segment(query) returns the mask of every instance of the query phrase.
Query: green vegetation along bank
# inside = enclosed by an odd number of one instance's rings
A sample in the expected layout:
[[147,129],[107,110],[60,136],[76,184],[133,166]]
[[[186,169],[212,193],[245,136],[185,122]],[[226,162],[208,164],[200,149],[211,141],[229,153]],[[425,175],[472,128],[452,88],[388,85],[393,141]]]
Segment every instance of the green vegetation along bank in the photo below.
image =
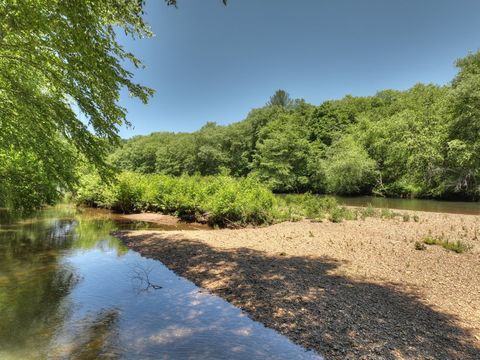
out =
[[249,224],[258,225],[284,221],[297,221],[307,218],[319,221],[326,219],[335,222],[370,217],[394,218],[402,215],[386,209],[378,210],[368,207],[364,209],[351,209],[340,206],[333,197],[321,197],[310,194],[277,196],[254,176],[235,178],[227,175],[195,176],[173,176],[154,174],[142,174],[130,172],[120,173],[115,182],[107,183],[95,174],[84,175],[74,197],[79,204],[108,208],[118,212],[128,213],[144,211],[150,211],[176,215],[185,220],[204,222],[213,225],[235,227]]

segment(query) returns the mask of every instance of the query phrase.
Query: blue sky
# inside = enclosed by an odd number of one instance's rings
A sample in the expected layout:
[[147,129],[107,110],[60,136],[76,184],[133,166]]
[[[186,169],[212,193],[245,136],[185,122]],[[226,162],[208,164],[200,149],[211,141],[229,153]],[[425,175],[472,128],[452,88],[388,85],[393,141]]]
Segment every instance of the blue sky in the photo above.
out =
[[295,98],[302,98],[314,104],[348,95],[371,95],[382,89],[406,89],[419,82],[445,84],[455,75],[454,60],[480,48],[480,0],[229,0],[229,5],[224,7],[219,0],[178,0],[178,8],[167,7],[162,0],[147,0],[146,17],[156,35],[150,39],[132,40],[121,37],[121,42],[144,62],[146,69],[135,70],[135,81],[154,88],[156,93],[147,106],[123,94],[121,102],[129,111],[128,119],[134,124],[134,128],[120,130],[123,137],[160,131],[195,131],[208,121],[226,124],[244,119],[251,109],[262,106],[277,88],[285,89]]

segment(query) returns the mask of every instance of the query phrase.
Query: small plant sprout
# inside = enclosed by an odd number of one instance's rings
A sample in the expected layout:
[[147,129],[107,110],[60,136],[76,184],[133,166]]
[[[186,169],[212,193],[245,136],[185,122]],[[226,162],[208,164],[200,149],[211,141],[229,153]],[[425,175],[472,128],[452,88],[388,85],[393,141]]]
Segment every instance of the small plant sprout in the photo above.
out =
[[445,249],[459,254],[468,251],[471,247],[463,242],[459,240],[455,241],[449,241],[442,237],[437,238],[429,236],[423,239],[423,243],[427,245],[437,245],[441,246]]

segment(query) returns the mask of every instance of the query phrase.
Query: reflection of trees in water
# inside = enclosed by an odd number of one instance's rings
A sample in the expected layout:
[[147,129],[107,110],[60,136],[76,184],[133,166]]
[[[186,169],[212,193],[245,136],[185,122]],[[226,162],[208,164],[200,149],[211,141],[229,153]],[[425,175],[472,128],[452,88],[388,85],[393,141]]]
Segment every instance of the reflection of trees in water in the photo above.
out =
[[94,315],[88,315],[76,323],[67,341],[63,341],[60,345],[49,354],[51,358],[78,360],[102,359],[115,358],[119,355],[116,349],[118,349],[120,344],[118,342],[119,337],[118,322],[121,313],[116,309],[108,309]]
[[118,240],[110,235],[116,228],[115,222],[110,220],[98,220],[84,219],[80,216],[77,220],[77,224],[74,231],[75,242],[74,242],[72,247],[86,250],[89,249],[98,248],[104,250],[110,250],[114,249],[118,255],[124,255],[129,249]]
[[30,347],[39,351],[47,346],[54,334],[62,325],[72,309],[72,304],[64,301],[79,280],[74,271],[64,260],[65,250],[79,248],[83,249],[100,248],[107,250],[115,249],[119,255],[125,254],[126,248],[108,234],[114,230],[114,223],[110,221],[85,220],[80,216],[75,217],[71,207],[49,208],[34,218],[0,225],[0,350],[10,349],[15,352]]
[[11,271],[4,277],[0,289],[0,343],[0,348],[6,348],[10,347],[17,349],[31,345],[33,341],[35,347],[46,345],[56,329],[68,313],[68,308],[63,300],[71,291],[78,280],[73,271],[67,267],[60,265],[51,256],[51,263],[45,264],[45,256],[38,262],[32,257],[30,265],[25,264],[25,274],[19,272],[22,270]]
[[61,321],[66,310],[62,305],[62,301],[69,293],[78,280],[72,269],[59,261],[60,254],[58,250],[67,248],[71,242],[68,235],[72,228],[72,221],[64,220],[58,220],[51,226],[39,221],[33,221],[16,226],[13,232],[0,233],[0,319],[0,347],[6,348],[10,346],[18,348],[27,343],[32,341],[34,336],[36,342],[40,342],[49,338],[57,322]]

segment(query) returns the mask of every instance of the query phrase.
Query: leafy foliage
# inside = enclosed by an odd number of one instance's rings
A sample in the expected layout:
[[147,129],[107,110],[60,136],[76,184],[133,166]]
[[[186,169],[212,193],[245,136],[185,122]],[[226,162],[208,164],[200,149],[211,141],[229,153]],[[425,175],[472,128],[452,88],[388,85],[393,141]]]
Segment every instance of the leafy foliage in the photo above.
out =
[[423,239],[423,243],[427,245],[438,245],[442,247],[447,250],[452,251],[459,254],[467,251],[470,250],[470,246],[459,240],[455,241],[449,241],[448,239],[431,237],[427,237]]
[[[275,192],[300,192],[356,194],[373,193],[390,196],[479,199],[480,193],[480,51],[457,61],[459,72],[449,86],[417,85],[406,91],[385,90],[368,97],[347,96],[343,99],[326,101],[317,107],[299,99],[292,99],[285,90],[277,90],[264,107],[252,110],[244,121],[226,126],[209,123],[194,133],[156,133],[120,142],[118,128],[127,123],[125,109],[118,104],[120,91],[124,89],[145,103],[152,94],[152,90],[133,82],[132,75],[123,65],[125,60],[135,67],[142,66],[141,62],[118,43],[116,34],[120,30],[135,38],[152,35],[143,18],[144,1],[104,0],[94,1],[30,0],[0,2],[0,205],[29,210],[55,201],[64,191],[76,186],[79,163],[86,162],[96,167],[103,178],[108,178],[112,166],[128,172],[120,175],[118,184],[101,184],[97,174],[82,176],[78,196],[88,202],[127,211],[149,208],[193,216],[210,211],[210,218],[219,213],[219,219],[243,222],[261,222],[270,217],[256,210],[249,214],[242,198],[236,199],[237,209],[227,205],[242,186],[254,192],[251,187],[260,183]],[[214,179],[210,187],[222,184],[215,192],[219,203],[207,202],[212,194],[205,191],[199,174]],[[149,175],[140,181],[131,171]],[[160,198],[156,186],[166,187]],[[169,5],[177,6],[176,0],[164,0]]]
[[110,208],[114,210],[127,213],[144,210],[157,211],[169,214],[173,214],[189,220],[206,220],[211,224],[224,226],[234,224],[264,224],[272,221],[272,210],[275,200],[273,194],[253,177],[237,179],[224,175],[203,177],[199,176],[185,176],[175,177],[164,175],[145,175],[129,172],[120,173],[115,183],[107,184],[97,175],[85,175],[81,180],[76,196],[78,202],[90,205]]
[[340,194],[357,194],[368,193],[374,186],[377,178],[376,163],[373,159],[371,159],[365,149],[360,145],[350,136],[344,136],[337,141],[328,149],[325,169],[325,173],[327,180],[327,188],[330,192]]
[[290,96],[285,90],[279,89],[270,98],[266,105],[269,106],[273,106],[288,107],[292,106],[294,102],[290,97]]
[[136,67],[142,66],[140,61],[117,42],[116,32],[120,30],[133,37],[150,36],[150,31],[142,18],[142,1],[106,0],[91,1],[83,0],[29,0],[25,1],[4,1],[0,3],[0,138],[0,152],[2,159],[0,174],[0,206],[10,206],[27,210],[54,201],[60,191],[75,184],[73,165],[83,159],[97,166],[104,175],[108,174],[105,158],[119,139],[118,127],[126,123],[126,110],[118,104],[121,89],[126,88],[132,96],[145,102],[154,91],[132,82],[132,73],[125,69],[122,62],[127,61]]
[[129,172],[121,172],[114,183],[107,183],[94,173],[86,173],[81,177],[79,186],[75,194],[77,203],[107,208],[124,213],[147,211],[154,211],[177,216],[187,221],[195,221],[206,222],[212,225],[235,227],[249,224],[258,225],[284,221],[298,221],[306,218],[315,221],[328,220],[334,222],[370,217],[378,217],[386,219],[393,219],[403,215],[384,209],[380,211],[371,207],[355,209],[339,206],[335,198],[328,196],[320,196],[309,193],[299,194],[275,195],[254,176],[239,178],[223,175],[208,176],[194,175],[172,176],[156,174],[144,174]]
[[[29,148],[43,158],[42,150],[48,149],[50,136],[58,134],[66,138],[91,162],[101,166],[108,150],[103,141],[114,142],[118,140],[118,127],[126,122],[126,110],[117,104],[121,90],[124,86],[134,96],[146,102],[153,90],[131,82],[132,74],[122,66],[122,61],[127,60],[137,67],[141,65],[140,61],[117,42],[115,28],[122,28],[127,35],[135,37],[149,36],[150,32],[143,20],[138,2],[118,0],[87,1],[83,0],[64,1],[58,0],[30,0],[28,1],[3,2],[0,6],[0,70],[0,115],[2,131],[0,142],[2,148],[13,145]],[[31,139],[35,140],[35,146],[29,145]],[[79,117],[80,112],[85,117],[86,122]]]

